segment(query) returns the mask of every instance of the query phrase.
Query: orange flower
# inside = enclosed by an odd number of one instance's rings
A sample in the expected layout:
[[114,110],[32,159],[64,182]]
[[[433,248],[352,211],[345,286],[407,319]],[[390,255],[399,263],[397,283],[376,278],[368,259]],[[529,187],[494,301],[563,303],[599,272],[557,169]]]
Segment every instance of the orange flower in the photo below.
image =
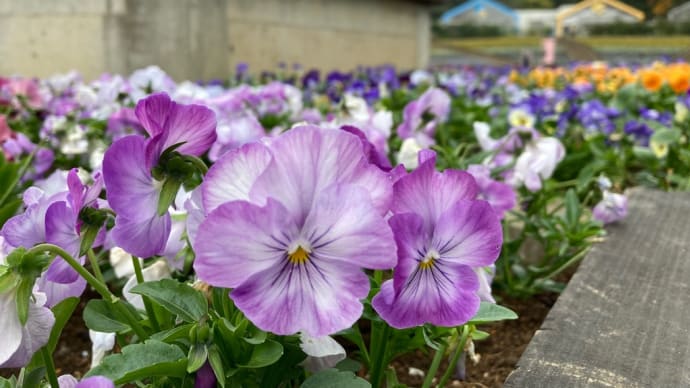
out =
[[685,65],[677,65],[669,68],[668,77],[668,81],[669,85],[674,92],[678,94],[684,93],[690,89],[690,66]]
[[664,81],[662,75],[659,71],[650,69],[648,70],[644,70],[640,72],[640,77],[642,84],[644,88],[650,91],[655,92],[659,90],[662,86]]

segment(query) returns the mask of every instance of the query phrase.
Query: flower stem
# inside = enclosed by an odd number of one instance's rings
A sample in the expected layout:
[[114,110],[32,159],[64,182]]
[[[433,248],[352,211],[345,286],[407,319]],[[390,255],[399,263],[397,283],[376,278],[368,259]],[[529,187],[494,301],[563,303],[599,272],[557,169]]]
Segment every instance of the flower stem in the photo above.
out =
[[[150,322],[152,326],[155,331],[160,331],[160,327],[157,321],[153,307],[148,297],[144,295],[141,295],[145,308],[147,314]],[[136,277],[138,285],[145,282],[142,269],[141,264],[136,256],[131,256]]]
[[462,330],[462,334],[455,353],[442,377],[438,384],[438,387],[444,387],[447,382],[450,378],[453,371],[456,367],[459,357],[464,353],[465,345],[467,341],[470,331],[468,325],[464,325]]
[[425,379],[423,383],[422,388],[430,388],[433,380],[440,365],[442,358],[443,358],[448,347],[448,343],[444,342],[437,350],[427,373]]
[[101,283],[105,284],[105,281],[99,266],[98,261],[93,250],[93,249],[90,248],[87,252],[87,256],[90,263],[95,276]]
[[387,366],[387,346],[389,341],[390,331],[390,326],[384,322],[373,322],[374,327],[372,333],[370,355],[370,376],[372,387],[377,388],[382,387],[382,379],[384,376],[384,370]]
[[128,321],[133,330],[141,340],[146,340],[148,336],[139,322],[139,321],[122,302],[118,297],[111,293],[105,284],[101,282],[89,272],[67,252],[61,248],[52,244],[44,243],[35,246],[26,252],[26,254],[35,254],[43,252],[48,252],[61,257],[91,285],[101,296],[115,307]]
[[49,352],[46,346],[41,348],[41,354],[46,368],[46,372],[51,388],[59,388],[58,378],[57,377],[55,368],[52,356]]

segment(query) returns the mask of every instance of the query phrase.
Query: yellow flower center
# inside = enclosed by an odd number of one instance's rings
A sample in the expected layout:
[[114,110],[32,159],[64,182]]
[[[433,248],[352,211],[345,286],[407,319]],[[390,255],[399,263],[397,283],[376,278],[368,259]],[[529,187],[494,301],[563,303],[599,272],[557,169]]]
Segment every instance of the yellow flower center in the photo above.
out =
[[288,257],[289,261],[293,264],[303,264],[307,262],[309,258],[309,252],[300,246],[298,246],[293,252],[289,253],[288,252]]
[[430,250],[425,256],[419,263],[419,268],[423,270],[429,269],[432,268],[436,260],[440,258],[440,254],[434,250]]

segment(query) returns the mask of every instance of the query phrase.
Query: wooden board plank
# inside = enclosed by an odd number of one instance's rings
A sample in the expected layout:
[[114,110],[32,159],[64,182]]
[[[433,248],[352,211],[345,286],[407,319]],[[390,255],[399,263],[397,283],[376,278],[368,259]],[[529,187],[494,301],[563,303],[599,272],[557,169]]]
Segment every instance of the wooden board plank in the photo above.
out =
[[610,234],[606,241],[595,246],[585,259],[521,357],[517,369],[507,378],[506,387],[690,387],[690,193],[668,193],[636,188],[630,193],[629,216],[623,223],[609,228]]

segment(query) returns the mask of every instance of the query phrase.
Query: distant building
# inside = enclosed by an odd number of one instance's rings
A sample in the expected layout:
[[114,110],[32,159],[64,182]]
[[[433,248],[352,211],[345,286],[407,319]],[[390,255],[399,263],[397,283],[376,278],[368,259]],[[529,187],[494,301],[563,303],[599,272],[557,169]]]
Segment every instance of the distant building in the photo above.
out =
[[667,17],[669,21],[676,22],[690,22],[690,1],[673,8],[667,13]]
[[446,26],[469,25],[479,25],[494,26],[512,30],[518,28],[518,15],[515,10],[497,1],[491,0],[470,0],[466,2],[456,6],[443,13],[440,18],[440,24]]
[[359,65],[391,64],[407,69],[426,66],[430,55],[430,6],[440,0],[137,0],[0,0],[0,75],[48,76],[55,73],[77,70],[90,80],[105,72],[128,73],[135,69],[152,64],[159,65],[176,79],[227,78],[239,62],[249,63],[251,71],[276,69],[278,62],[327,69],[349,70]]
[[589,26],[598,24],[623,23],[633,23],[645,20],[643,12],[620,1],[614,0],[585,0],[574,5],[560,7],[556,17],[555,25],[556,29],[556,36],[563,36],[566,32],[575,33],[579,33],[586,30]]
[[556,15],[558,11],[555,9],[516,9],[518,16],[518,30],[520,34],[545,35],[553,33],[555,26]]

